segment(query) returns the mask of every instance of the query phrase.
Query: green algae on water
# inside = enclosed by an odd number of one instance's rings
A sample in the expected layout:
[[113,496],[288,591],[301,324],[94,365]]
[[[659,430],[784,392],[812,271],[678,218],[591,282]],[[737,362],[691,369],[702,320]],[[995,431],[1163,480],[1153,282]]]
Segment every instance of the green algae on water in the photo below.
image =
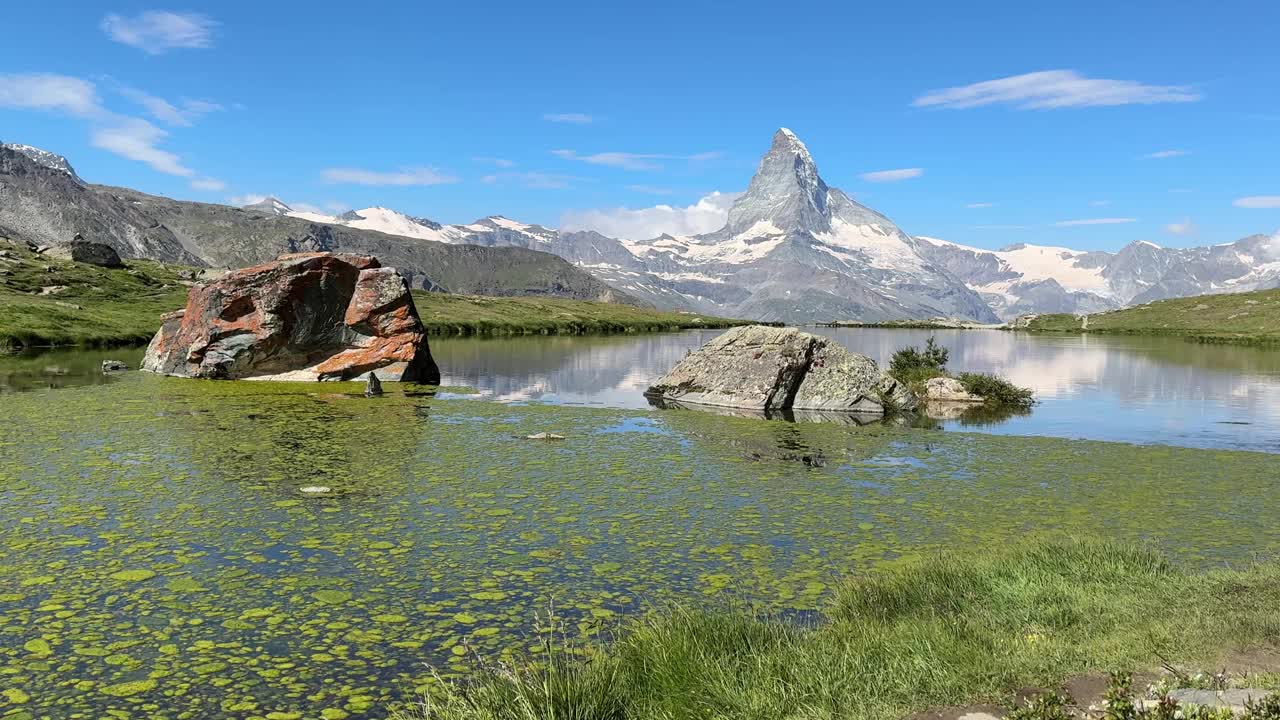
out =
[[[0,713],[19,706],[32,716],[233,717],[379,717],[431,684],[433,671],[464,672],[475,659],[527,647],[535,617],[549,606],[586,634],[662,601],[744,600],[763,608],[802,613],[820,608],[839,573],[872,571],[943,547],[991,547],[1032,534],[1084,534],[1154,542],[1184,559],[1209,563],[1280,551],[1273,455],[905,430],[784,424],[704,415],[505,405],[393,391],[373,402],[346,384],[201,383],[131,374],[112,384],[8,396],[0,407],[0,571],[12,580],[0,595],[0,688],[16,691],[0,700]],[[547,444],[512,440],[549,429],[582,442]],[[596,434],[639,419],[662,432]],[[794,458],[821,449],[826,467],[810,468]],[[300,499],[297,487],[328,486],[332,492]]]

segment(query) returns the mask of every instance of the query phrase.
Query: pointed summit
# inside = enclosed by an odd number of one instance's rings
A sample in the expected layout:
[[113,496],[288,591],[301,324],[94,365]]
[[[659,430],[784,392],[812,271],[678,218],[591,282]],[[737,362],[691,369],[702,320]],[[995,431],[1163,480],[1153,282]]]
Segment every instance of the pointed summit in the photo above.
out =
[[281,216],[289,214],[292,210],[289,206],[273,196],[269,196],[261,200],[261,201],[243,206],[243,209],[264,213],[264,214]]
[[825,232],[830,230],[830,219],[828,211],[828,187],[819,175],[815,164],[806,146],[789,129],[781,128],[774,135],[770,149],[763,157],[747,190],[735,203],[729,213],[726,229],[731,236],[771,226],[778,231],[788,232],[792,231]]

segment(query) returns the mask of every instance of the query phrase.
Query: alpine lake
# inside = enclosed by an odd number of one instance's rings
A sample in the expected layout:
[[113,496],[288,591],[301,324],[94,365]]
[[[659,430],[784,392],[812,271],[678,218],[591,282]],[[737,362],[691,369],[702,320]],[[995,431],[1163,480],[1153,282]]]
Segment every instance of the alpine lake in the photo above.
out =
[[[190,381],[130,372],[103,376],[100,361],[116,357],[137,368],[141,350],[68,351],[0,358],[0,718],[380,718],[444,678],[513,652],[538,650],[538,621],[551,613],[586,638],[606,633],[628,614],[662,611],[672,603],[740,602],[814,623],[834,582],[940,550],[976,552],[1039,535],[1100,536],[1155,544],[1179,560],[1210,566],[1280,552],[1280,350],[1190,344],[1178,340],[867,329],[822,331],[884,363],[893,350],[934,336],[952,350],[952,369],[997,372],[1036,389],[1041,403],[1025,417],[957,417],[913,426],[782,421],[650,409],[641,391],[713,331],[640,336],[431,340],[445,377],[442,389],[387,384],[387,395],[366,399],[360,385]],[[562,435],[559,441],[526,439],[539,432]]]

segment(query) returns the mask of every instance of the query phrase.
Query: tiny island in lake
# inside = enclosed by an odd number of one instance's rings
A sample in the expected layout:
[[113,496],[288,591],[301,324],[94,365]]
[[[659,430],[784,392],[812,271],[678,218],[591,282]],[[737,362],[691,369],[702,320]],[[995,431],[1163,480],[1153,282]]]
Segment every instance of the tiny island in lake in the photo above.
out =
[[[1273,138],[1266,98],[1241,106],[1230,62],[1279,60],[1265,11],[1215,15],[1163,7],[1159,41],[1125,9],[982,13],[980,8],[826,8],[822,23],[788,23],[773,5],[706,8],[398,7],[358,12],[282,7],[53,13],[32,4],[8,9],[23,67],[1,77],[0,157],[0,720],[1280,720],[1280,235],[1252,167]],[[1066,69],[991,76],[991,48],[1069,59],[1085,34],[1097,77]],[[690,60],[716,58],[697,93],[680,90]],[[1224,116],[1247,158],[1216,136],[1191,140]],[[787,32],[804,34],[803,53],[773,51]],[[911,235],[871,204],[932,233]],[[840,77],[875,78],[845,98]],[[1188,83],[1208,67],[1214,96]],[[821,153],[830,186],[800,133]]]

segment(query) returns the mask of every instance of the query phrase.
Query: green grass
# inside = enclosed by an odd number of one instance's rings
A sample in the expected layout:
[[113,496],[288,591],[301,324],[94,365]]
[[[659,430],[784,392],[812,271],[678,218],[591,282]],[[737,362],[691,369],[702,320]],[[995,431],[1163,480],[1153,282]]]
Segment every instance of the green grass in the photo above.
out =
[[1198,573],[1176,566],[1150,550],[1095,541],[1034,544],[993,557],[938,556],[893,570],[848,580],[836,593],[822,619],[810,625],[758,614],[745,607],[668,607],[622,625],[611,643],[579,650],[552,637],[536,655],[485,668],[465,679],[447,682],[422,705],[399,713],[400,720],[467,720],[696,718],[888,720],[931,706],[1006,699],[1020,686],[1050,687],[1081,671],[1151,667],[1161,660],[1212,662],[1226,650],[1275,641],[1280,634],[1280,563]]
[[1068,314],[1041,315],[1033,320],[1026,329],[1031,331],[1054,332],[1170,335],[1208,342],[1247,343],[1267,344],[1280,343],[1280,289],[1247,293],[1197,296],[1159,301],[1126,309],[1089,315],[1086,329],[1079,317]]
[[[184,307],[188,288],[178,281],[187,268],[146,261],[129,260],[126,268],[114,269],[49,259],[22,248],[0,245],[8,257],[0,257],[0,348],[43,346],[108,346],[146,344],[159,328],[161,314]],[[430,335],[581,334],[639,332],[728,327],[746,322],[615,304],[542,297],[478,297],[414,291],[415,304]],[[42,287],[65,286],[56,294],[40,295]]]
[[[20,248],[0,246],[7,256],[0,258],[0,348],[63,345],[103,346],[146,343],[159,328],[159,315],[183,307],[188,289],[179,283],[178,275],[184,268],[146,261],[129,261],[124,269],[108,269],[86,264],[49,259]],[[41,288],[65,286],[56,294],[40,295]]]
[[583,334],[663,331],[694,328],[719,328],[750,324],[746,321],[664,311],[627,305],[542,297],[483,297],[414,291],[414,300],[420,316],[429,333],[435,335]]

